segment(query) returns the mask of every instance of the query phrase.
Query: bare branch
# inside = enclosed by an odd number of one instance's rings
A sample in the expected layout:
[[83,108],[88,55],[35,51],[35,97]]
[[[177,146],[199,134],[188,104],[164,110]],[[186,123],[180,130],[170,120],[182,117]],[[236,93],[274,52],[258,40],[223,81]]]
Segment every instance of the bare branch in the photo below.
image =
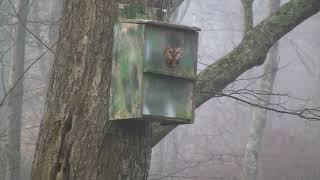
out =
[[303,119],[306,119],[312,121],[320,121],[320,107],[311,108],[307,108],[295,110],[290,110],[287,108],[283,108],[287,110],[281,110],[266,106],[264,106],[258,103],[254,103],[240,98],[230,94],[212,92],[208,91],[197,91],[200,93],[212,93],[220,95],[216,97],[228,97],[241,102],[247,104],[251,106],[260,108],[275,112],[277,113],[286,114],[297,116]]
[[51,52],[54,54],[56,53],[47,45],[36,35],[27,27],[21,19],[21,18],[14,5],[11,0],[8,0],[8,1],[12,8],[16,16],[21,24],[26,30],[29,33],[34,37],[44,46]]
[[0,107],[3,106],[4,103],[8,96],[14,89],[17,85],[23,78],[25,74],[29,71],[32,66],[36,63],[44,56],[50,51],[50,49],[54,47],[57,43],[56,41],[51,47],[44,52],[29,65],[18,79],[14,84],[8,91],[6,95],[4,96],[0,102]]

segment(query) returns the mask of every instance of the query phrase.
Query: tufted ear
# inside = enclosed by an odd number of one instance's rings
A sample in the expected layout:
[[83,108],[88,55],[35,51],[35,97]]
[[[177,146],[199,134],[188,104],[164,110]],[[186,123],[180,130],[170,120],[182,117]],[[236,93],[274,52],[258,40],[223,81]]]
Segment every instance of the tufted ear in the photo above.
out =
[[170,48],[165,48],[164,54],[166,55],[170,50]]

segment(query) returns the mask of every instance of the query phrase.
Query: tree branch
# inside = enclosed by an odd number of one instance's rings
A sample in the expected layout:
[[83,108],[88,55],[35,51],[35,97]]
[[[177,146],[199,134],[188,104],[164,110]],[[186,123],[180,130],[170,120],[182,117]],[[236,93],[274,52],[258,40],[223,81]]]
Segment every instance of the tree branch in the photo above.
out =
[[[241,43],[231,52],[224,57],[218,60],[214,63],[210,65],[198,75],[197,91],[202,91],[221,92],[226,87],[237,79],[241,75],[248,70],[256,66],[262,65],[264,62],[269,49],[272,45],[302,22],[320,11],[320,0],[291,0],[291,1],[282,6],[275,14],[267,18],[246,34]],[[153,132],[160,132],[160,134],[153,133],[152,145],[155,145],[173,129],[177,126],[169,126],[159,127],[159,125],[153,125]],[[202,104],[216,95],[216,93],[208,93],[206,94],[200,94],[195,97],[195,102],[197,108]]]
[[170,15],[171,14],[185,1],[183,0],[172,0],[171,5],[169,11]]

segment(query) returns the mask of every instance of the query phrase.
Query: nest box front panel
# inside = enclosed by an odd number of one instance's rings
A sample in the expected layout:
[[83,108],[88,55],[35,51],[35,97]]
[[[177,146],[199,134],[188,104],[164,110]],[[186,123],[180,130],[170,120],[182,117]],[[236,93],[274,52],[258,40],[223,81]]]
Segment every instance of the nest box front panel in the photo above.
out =
[[195,76],[196,57],[197,37],[197,32],[192,31],[188,31],[181,29],[170,28],[153,25],[146,25],[145,40],[145,71],[159,72],[162,74],[166,74],[172,76],[184,77]]
[[118,23],[114,28],[114,50],[113,54],[112,75],[111,85],[110,92],[110,100],[109,115],[111,120],[120,119],[138,118],[142,117],[142,110],[143,90],[142,83],[144,51],[144,25],[139,24],[125,23]]
[[148,115],[160,117],[165,117],[179,119],[187,120],[189,123],[193,118],[193,104],[192,100],[193,94],[193,83],[187,80],[181,79],[178,80],[169,76],[165,76],[157,74],[146,74],[144,77],[144,99],[143,114]]
[[196,71],[196,66],[198,33],[194,31],[190,31],[173,27],[161,26],[150,24],[146,24],[145,31],[145,48],[144,71],[144,93],[143,114],[154,117],[161,117],[172,118],[172,122],[192,123],[194,111],[193,104],[193,99],[194,79]]

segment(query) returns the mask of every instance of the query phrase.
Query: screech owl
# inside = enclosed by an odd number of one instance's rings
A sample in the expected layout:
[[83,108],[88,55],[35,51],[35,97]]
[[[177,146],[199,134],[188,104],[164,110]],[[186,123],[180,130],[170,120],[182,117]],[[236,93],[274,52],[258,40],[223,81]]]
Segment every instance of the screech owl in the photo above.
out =
[[166,48],[164,53],[166,60],[167,65],[170,67],[175,67],[181,62],[182,56],[182,49],[180,48]]

